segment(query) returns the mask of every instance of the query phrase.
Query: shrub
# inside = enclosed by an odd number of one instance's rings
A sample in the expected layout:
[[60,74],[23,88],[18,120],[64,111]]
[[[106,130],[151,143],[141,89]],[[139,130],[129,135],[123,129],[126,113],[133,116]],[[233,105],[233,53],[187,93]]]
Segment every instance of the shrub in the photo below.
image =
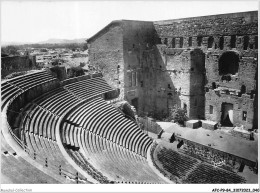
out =
[[171,112],[174,122],[176,122],[182,125],[184,125],[185,121],[189,120],[188,119],[187,114],[187,110],[182,108],[174,108],[176,109],[172,109],[172,114]]
[[184,122],[188,120],[187,114],[187,110],[179,107],[172,107],[174,108],[170,109],[169,116],[163,120],[169,122],[171,121],[176,122],[182,125],[184,125]]

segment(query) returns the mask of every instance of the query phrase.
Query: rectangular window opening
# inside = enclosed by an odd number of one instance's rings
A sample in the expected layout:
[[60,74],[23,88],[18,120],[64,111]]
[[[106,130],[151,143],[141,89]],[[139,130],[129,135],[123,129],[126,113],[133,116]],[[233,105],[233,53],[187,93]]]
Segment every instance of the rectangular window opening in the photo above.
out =
[[175,48],[175,38],[173,38],[172,41],[172,48]]
[[213,114],[213,106],[212,105],[208,106],[210,107],[210,114]]
[[192,37],[189,37],[188,42],[189,47],[193,46],[192,45]]
[[243,111],[242,118],[243,121],[246,121],[247,117],[247,112],[245,111]]
[[183,48],[183,37],[180,37],[180,48]]
[[202,43],[202,36],[198,36],[197,39],[197,43],[198,47],[200,47]]
[[237,36],[233,35],[231,37],[231,43],[230,41],[231,45],[231,48],[236,48],[236,37]]

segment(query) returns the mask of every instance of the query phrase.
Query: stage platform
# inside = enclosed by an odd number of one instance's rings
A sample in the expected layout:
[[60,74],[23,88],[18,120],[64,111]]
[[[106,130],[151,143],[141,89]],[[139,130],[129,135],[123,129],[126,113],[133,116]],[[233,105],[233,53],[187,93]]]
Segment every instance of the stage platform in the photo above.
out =
[[204,129],[201,127],[197,129],[194,129],[186,127],[182,127],[175,123],[169,122],[156,122],[161,126],[164,131],[162,135],[162,140],[169,141],[170,136],[174,133],[179,136],[188,140],[196,142],[206,146],[210,146],[212,148],[229,153],[242,158],[247,159],[254,162],[258,159],[258,137],[253,141],[248,140],[240,137],[236,137],[232,135],[226,131],[219,130],[212,130]]

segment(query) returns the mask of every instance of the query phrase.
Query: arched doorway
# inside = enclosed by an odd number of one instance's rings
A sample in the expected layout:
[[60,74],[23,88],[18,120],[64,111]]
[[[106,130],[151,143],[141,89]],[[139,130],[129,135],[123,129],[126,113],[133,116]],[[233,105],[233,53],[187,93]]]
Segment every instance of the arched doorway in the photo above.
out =
[[233,126],[233,104],[229,103],[222,103],[222,109],[221,124],[222,126],[231,127]]

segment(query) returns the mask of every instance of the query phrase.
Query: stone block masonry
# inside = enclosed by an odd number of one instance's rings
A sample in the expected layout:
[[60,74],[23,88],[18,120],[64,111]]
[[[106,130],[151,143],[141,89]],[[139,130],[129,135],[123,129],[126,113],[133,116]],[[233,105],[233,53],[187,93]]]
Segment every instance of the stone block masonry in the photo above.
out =
[[126,100],[135,107],[139,115],[148,115],[158,119],[165,117],[169,114],[171,108],[179,107],[186,108],[189,119],[205,119],[219,123],[224,126],[237,126],[244,125],[246,129],[257,128],[257,84],[258,22],[257,11],[217,15],[161,21],[151,22],[122,20],[114,21],[88,40],[89,48],[90,64],[101,70],[109,84],[120,89],[120,96]]

